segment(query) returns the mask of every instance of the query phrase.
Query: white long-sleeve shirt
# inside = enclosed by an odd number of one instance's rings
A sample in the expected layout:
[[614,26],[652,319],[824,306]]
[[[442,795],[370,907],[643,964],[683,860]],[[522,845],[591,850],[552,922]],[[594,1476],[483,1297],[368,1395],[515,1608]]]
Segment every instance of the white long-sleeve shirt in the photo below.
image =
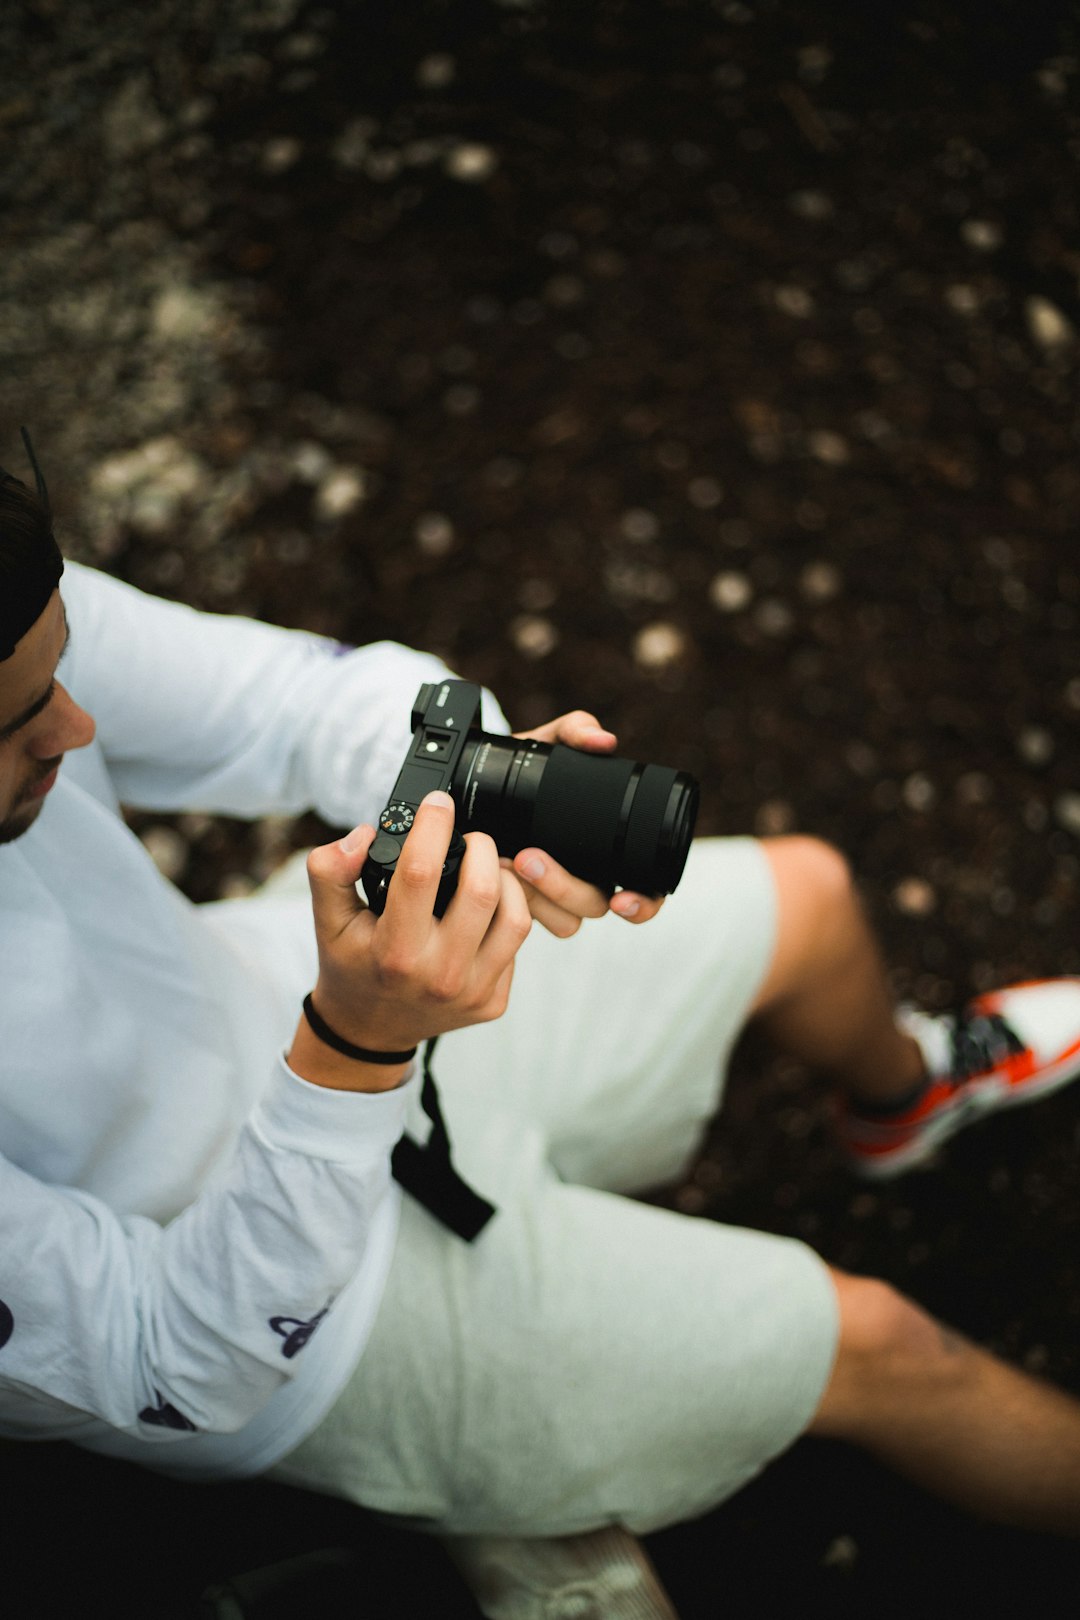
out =
[[[254,1473],[269,1467],[322,1419],[352,1370],[373,1321],[393,1250],[399,1195],[388,1168],[416,1079],[387,1094],[359,1095],[318,1088],[291,1074],[282,1055],[316,968],[310,914],[298,903],[246,900],[197,908],[164,879],[120,816],[120,803],[163,811],[194,809],[243,816],[316,810],[336,826],[376,819],[408,745],[410,712],[419,684],[447,676],[440,661],[388,641],[349,651],[321,638],[194,611],[148,597],[101,574],[70,564],[61,583],[72,634],[58,677],[98,722],[96,742],[67,758],[32,829],[0,851],[0,1433],[16,1438],[65,1438],[174,1472],[204,1476]],[[483,723],[501,731],[506,723],[486,699]]]

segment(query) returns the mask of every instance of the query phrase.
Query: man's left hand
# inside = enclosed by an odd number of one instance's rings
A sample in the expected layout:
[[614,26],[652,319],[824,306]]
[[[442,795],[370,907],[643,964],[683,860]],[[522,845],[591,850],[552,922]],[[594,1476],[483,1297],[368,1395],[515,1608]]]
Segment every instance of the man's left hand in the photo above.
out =
[[[610,898],[600,889],[569,873],[545,852],[529,845],[517,853],[512,862],[505,859],[501,863],[521,879],[532,917],[557,937],[569,937],[577,932],[583,919],[601,917],[608,911],[638,925],[653,918],[663,904],[663,898],[648,897],[623,889]],[[609,753],[616,747],[617,737],[601,727],[595,716],[583,711],[574,711],[531,731],[513,734],[521,738],[561,744],[590,752]]]

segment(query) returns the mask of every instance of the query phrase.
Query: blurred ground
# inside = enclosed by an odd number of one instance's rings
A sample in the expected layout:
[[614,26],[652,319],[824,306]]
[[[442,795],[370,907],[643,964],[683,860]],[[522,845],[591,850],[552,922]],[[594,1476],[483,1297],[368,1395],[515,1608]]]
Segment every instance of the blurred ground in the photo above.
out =
[[[621,751],[693,769],[704,783],[701,832],[809,830],[839,843],[853,858],[903,994],[934,1008],[1015,976],[1080,970],[1078,442],[1080,11],[956,0],[873,9],[840,1],[632,0],[303,5],[296,0],[23,0],[0,15],[5,251],[0,258],[0,409],[9,466],[19,420],[32,425],[68,551],[146,587],[213,609],[248,612],[358,640],[388,635],[440,652],[464,675],[492,684],[517,727],[582,704],[619,733]],[[806,1237],[837,1264],[886,1276],[972,1334],[1080,1393],[1076,1093],[984,1126],[951,1147],[942,1165],[880,1192],[853,1187],[837,1164],[812,1079],[747,1045],[721,1122],[677,1208]],[[803,1600],[831,1613],[962,1615],[1014,1588],[1041,1615],[1057,1614],[1065,1552],[964,1524],[843,1453],[804,1446],[709,1522],[658,1538],[657,1553],[687,1617],[771,1613]],[[240,891],[315,828],[185,819],[137,823],[163,866],[198,898]]]

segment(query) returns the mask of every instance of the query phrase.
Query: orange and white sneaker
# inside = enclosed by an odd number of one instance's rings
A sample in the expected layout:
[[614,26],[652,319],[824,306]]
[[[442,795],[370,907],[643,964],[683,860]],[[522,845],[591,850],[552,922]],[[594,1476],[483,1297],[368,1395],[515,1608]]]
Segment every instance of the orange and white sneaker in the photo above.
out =
[[1052,1093],[1080,1075],[1080,978],[1062,978],[1025,983],[978,996],[957,1015],[932,1016],[906,1008],[897,1013],[897,1023],[920,1043],[929,1076],[922,1089],[896,1107],[881,1108],[837,1100],[836,1129],[852,1170],[868,1179],[888,1179],[930,1158],[943,1142],[970,1123],[993,1110],[1021,1105]]

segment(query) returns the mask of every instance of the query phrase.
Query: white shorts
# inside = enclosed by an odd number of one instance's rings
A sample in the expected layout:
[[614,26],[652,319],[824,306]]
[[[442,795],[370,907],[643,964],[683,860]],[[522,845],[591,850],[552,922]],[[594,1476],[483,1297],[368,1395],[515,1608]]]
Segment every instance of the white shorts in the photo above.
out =
[[275,1476],[451,1533],[563,1535],[618,1522],[639,1533],[700,1514],[738,1489],[805,1430],[833,1366],[838,1326],[836,1297],[823,1262],[804,1244],[642,1205],[627,1196],[671,1180],[685,1169],[721,1099],[726,1063],[772,957],[776,902],[771,870],[756,840],[696,841],[681,885],[654,920],[637,929],[611,917],[587,923],[567,942],[536,926],[519,955],[509,1009],[503,1019],[440,1039],[433,1065],[459,1169],[499,1210],[472,1245],[454,1236],[406,1196],[395,1261],[373,1333],[348,1387],[324,1423],[274,1470]]

